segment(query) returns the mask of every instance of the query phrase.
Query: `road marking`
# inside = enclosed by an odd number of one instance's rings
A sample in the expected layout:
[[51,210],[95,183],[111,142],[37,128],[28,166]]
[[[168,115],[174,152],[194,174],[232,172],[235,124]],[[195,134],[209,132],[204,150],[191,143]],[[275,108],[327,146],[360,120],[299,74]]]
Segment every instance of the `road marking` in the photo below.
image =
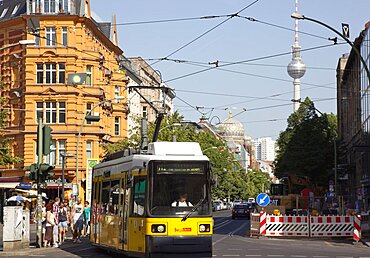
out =
[[302,255],[291,255],[291,257],[306,257],[308,256]]
[[233,251],[239,251],[243,249],[235,248],[230,248],[226,250]]
[[240,230],[246,226],[244,224],[242,225],[233,231],[231,232],[228,233],[230,234],[223,236],[225,237],[223,237],[212,243],[213,246],[229,237],[232,237],[234,233],[238,232]]
[[214,230],[216,230],[225,226],[231,223],[233,221],[225,221],[221,223],[215,226],[214,225]]
[[335,246],[329,242],[325,241],[324,242],[325,244],[331,246]]
[[284,255],[266,255],[269,257],[284,257]]
[[232,255],[234,254],[226,254],[221,256],[226,257],[240,257],[240,255],[238,254]]
[[326,258],[330,256],[328,256],[313,256],[313,258]]
[[249,257],[258,257],[263,256],[258,254],[249,255],[247,254],[244,256]]

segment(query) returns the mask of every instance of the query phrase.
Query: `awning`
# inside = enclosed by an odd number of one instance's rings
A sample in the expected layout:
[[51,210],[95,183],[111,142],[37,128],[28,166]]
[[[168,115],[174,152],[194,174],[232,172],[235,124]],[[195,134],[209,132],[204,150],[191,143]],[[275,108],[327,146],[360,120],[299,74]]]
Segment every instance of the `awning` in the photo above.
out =
[[18,185],[19,187],[19,182],[0,182],[0,188],[5,188],[12,189],[17,187]]
[[[37,197],[37,190],[25,190],[16,188],[16,189],[13,190],[15,191],[25,193],[29,194],[28,195],[28,197],[33,197],[31,196]],[[42,197],[47,198],[47,197],[46,193],[42,192]]]

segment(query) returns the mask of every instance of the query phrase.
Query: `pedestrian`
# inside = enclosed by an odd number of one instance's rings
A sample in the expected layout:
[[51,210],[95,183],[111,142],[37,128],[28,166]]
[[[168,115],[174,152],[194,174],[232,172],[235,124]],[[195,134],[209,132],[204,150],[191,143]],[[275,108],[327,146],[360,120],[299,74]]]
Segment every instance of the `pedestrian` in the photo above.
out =
[[58,228],[59,230],[59,245],[60,245],[64,242],[67,228],[68,228],[68,223],[67,225],[68,217],[67,208],[64,203],[60,203],[59,220]]
[[53,235],[53,228],[55,225],[55,216],[53,212],[52,211],[53,207],[52,206],[52,202],[49,202],[46,206],[46,223],[45,228],[46,228],[45,232],[44,243],[44,247],[50,247],[52,243]]
[[81,199],[79,196],[77,199],[77,203],[73,205],[72,209],[71,210],[71,220],[73,224],[73,236],[74,238],[73,243],[81,243],[81,239],[80,241],[81,236],[81,232],[83,228],[84,221],[84,217],[83,213],[84,209],[83,205],[81,203]]
[[59,233],[58,228],[59,222],[60,204],[60,198],[58,197],[56,197],[54,202],[53,205],[53,213],[55,217],[55,227],[53,227],[53,243],[54,247],[58,247],[58,243],[61,241],[58,238]]
[[41,236],[42,242],[44,241],[46,230],[46,202],[44,201],[42,201],[41,216],[41,223],[42,227],[41,225],[42,230],[41,228],[42,233]]
[[90,233],[90,214],[91,206],[90,208],[89,203],[90,202],[86,201],[84,203],[84,223],[85,221],[84,226],[84,236],[88,236]]

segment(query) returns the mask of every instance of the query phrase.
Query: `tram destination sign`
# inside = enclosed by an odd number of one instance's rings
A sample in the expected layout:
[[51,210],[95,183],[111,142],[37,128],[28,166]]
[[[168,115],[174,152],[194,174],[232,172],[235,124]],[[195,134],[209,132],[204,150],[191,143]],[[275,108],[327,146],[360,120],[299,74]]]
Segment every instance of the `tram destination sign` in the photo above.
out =
[[204,163],[194,162],[166,162],[164,163],[160,162],[155,165],[157,173],[204,173],[205,169],[205,165]]

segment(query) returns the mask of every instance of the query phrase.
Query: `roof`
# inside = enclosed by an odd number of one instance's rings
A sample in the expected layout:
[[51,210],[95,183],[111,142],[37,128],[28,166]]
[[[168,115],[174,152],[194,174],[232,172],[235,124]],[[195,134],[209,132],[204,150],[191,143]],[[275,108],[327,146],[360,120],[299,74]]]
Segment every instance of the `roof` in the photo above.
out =
[[0,21],[9,19],[20,16],[21,15],[26,13],[27,11],[26,4],[26,0],[4,0],[0,2]]

